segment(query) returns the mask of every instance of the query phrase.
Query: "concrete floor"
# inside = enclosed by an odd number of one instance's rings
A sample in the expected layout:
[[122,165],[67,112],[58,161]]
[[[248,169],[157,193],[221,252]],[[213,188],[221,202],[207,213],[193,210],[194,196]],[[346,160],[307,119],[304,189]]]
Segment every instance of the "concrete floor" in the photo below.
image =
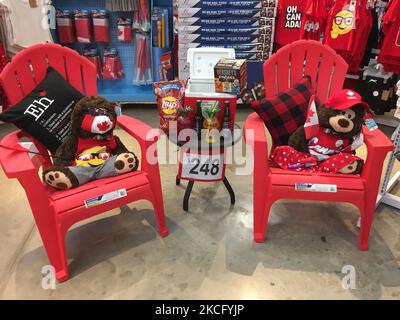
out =
[[[68,234],[67,247],[71,277],[69,281],[57,285],[56,290],[44,290],[41,285],[42,277],[41,270],[48,262],[22,188],[15,180],[7,180],[0,169],[0,298],[5,299],[400,299],[400,212],[385,206],[378,207],[370,239],[370,251],[358,252],[357,208],[344,204],[281,201],[273,206],[269,222],[268,241],[263,244],[255,244],[252,239],[252,176],[235,176],[231,166],[227,174],[237,194],[237,204],[231,209],[226,191],[220,183],[199,184],[194,187],[189,214],[182,210],[184,186],[175,187],[175,175],[178,168],[174,165],[162,165],[161,169],[167,225],[171,234],[163,240],[156,232],[153,211],[147,203],[139,202],[92,219],[92,223],[79,224]],[[131,107],[126,113],[157,127],[157,114],[154,108]],[[348,290],[342,288],[342,267],[350,264],[356,269],[356,288]],[[241,125],[250,111],[239,109],[237,120]],[[14,128],[3,124],[0,128],[0,137]],[[129,141],[128,146],[138,148]]]

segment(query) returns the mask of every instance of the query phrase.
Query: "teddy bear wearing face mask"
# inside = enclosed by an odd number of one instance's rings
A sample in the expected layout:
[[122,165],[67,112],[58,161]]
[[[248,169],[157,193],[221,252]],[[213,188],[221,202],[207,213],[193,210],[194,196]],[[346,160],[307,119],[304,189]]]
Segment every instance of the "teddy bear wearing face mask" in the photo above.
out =
[[116,125],[117,115],[112,104],[103,98],[93,96],[83,98],[75,106],[71,116],[71,134],[57,150],[54,156],[54,165],[44,170],[43,175],[43,179],[48,185],[58,189],[64,190],[77,187],[90,181],[122,174],[137,170],[139,165],[138,159],[134,153],[128,151],[127,149],[118,137],[114,135],[114,129]]

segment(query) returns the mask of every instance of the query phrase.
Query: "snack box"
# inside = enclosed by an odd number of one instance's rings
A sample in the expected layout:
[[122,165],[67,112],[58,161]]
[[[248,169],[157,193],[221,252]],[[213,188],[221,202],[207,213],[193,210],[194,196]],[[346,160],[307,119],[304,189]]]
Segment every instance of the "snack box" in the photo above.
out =
[[246,59],[231,59],[223,58],[215,65],[214,69],[215,91],[220,93],[239,94],[247,87],[247,63]]

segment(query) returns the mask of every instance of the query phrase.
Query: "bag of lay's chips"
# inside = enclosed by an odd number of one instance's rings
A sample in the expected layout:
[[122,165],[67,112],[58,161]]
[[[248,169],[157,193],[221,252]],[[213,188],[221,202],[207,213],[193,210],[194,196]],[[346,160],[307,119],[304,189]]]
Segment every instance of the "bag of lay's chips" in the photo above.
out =
[[154,83],[154,92],[157,98],[159,115],[160,115],[160,127],[166,135],[169,135],[170,123],[173,122],[177,123],[180,111],[183,107],[184,101],[184,96],[187,80],[179,81],[159,82]]

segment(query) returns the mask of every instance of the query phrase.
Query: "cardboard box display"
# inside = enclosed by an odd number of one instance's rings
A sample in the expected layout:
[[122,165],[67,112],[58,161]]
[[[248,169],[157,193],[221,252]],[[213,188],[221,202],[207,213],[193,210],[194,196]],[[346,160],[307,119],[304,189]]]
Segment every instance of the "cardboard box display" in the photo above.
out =
[[247,61],[244,59],[229,59],[223,58],[215,65],[214,69],[215,91],[219,93],[240,94],[247,86]]

